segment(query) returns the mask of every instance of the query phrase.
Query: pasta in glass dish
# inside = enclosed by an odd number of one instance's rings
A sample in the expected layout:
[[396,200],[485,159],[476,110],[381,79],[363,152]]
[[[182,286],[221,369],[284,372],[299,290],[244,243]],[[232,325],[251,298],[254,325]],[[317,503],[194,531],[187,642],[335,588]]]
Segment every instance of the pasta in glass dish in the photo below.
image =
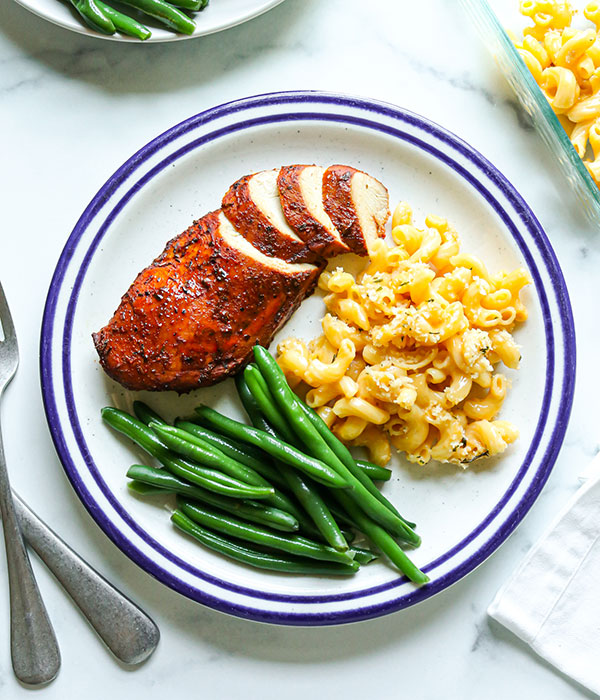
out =
[[521,289],[531,281],[523,268],[491,274],[480,259],[461,252],[458,234],[445,218],[427,215],[424,228],[415,227],[410,206],[402,201],[395,209],[392,220],[393,247],[380,238],[370,246],[368,263],[356,277],[342,268],[323,272],[319,281],[327,311],[322,321],[323,335],[309,342],[291,337],[278,344],[278,361],[292,386],[346,444],[368,448],[371,460],[382,466],[390,460],[392,446],[420,465],[432,459],[466,466],[478,457],[498,455],[519,437],[517,427],[497,417],[510,384],[506,376],[496,370],[501,363],[512,369],[518,368],[521,354],[512,334],[516,325],[525,321],[528,313],[520,297]]
[[596,185],[600,184],[600,2],[590,2],[583,8],[583,16],[590,22],[586,27],[577,28],[573,26],[574,11],[570,3],[556,0],[520,0],[520,11],[534,23],[525,28],[521,39],[512,37],[518,52],[559,119],[577,153],[583,160]]

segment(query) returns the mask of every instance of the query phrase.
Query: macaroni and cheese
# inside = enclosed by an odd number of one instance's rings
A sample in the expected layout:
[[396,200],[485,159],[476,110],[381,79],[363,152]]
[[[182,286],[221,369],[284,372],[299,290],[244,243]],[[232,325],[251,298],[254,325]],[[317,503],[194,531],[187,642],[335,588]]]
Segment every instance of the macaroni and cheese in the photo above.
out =
[[320,415],[337,436],[347,444],[367,447],[374,462],[385,465],[391,457],[391,445],[404,452],[409,460],[422,464],[432,459],[465,465],[481,456],[498,454],[517,438],[518,430],[507,421],[496,419],[508,389],[508,378],[495,370],[500,363],[516,370],[521,354],[511,334],[515,326],[528,317],[519,292],[530,280],[524,269],[490,274],[481,260],[460,252],[458,235],[445,219],[429,215],[422,230],[413,224],[411,207],[401,202],[392,216],[393,246],[380,239],[369,249],[370,261],[356,277],[340,268],[322,273],[319,283],[328,312],[322,320],[323,335],[309,343],[297,338],[289,338],[278,345],[278,360],[290,383]]

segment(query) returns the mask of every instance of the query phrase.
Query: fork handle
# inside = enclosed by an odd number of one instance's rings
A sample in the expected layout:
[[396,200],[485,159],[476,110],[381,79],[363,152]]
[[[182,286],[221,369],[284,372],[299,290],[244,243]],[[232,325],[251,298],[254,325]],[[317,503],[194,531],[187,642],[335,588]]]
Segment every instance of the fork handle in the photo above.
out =
[[18,679],[29,685],[40,685],[52,681],[56,676],[60,667],[60,652],[54,632],[36,582],[18,523],[11,493],[0,432],[0,505],[6,549],[10,596],[11,653],[13,669]]
[[160,637],[158,628],[151,618],[113,586],[74,551],[26,505],[18,495],[14,494],[15,506],[23,534],[30,545],[58,580],[114,655],[125,664],[138,664],[150,656],[157,646]]

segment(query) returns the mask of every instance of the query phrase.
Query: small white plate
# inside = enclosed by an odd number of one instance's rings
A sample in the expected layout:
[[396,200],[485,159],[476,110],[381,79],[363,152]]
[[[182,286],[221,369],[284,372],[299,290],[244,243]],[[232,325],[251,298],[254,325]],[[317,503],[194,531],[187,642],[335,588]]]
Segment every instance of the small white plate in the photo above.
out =
[[[373,617],[404,608],[437,593],[474,569],[504,541],[533,504],[550,472],[563,439],[572,401],[575,365],[575,346],[571,311],[564,280],[545,234],[519,194],[488,161],[452,134],[418,116],[391,105],[336,95],[306,92],[263,95],[226,104],[193,117],[156,138],[127,161],[101,189],[80,218],[65,247],[51,283],[42,327],[41,350],[42,387],[49,425],[58,452],[77,494],[104,531],[129,557],[161,581],[193,599],[223,611],[253,619],[286,624],[334,624]],[[101,423],[100,409],[107,404],[129,409],[138,395],[168,418],[188,413],[199,401],[242,419],[232,380],[179,397],[173,393],[133,394],[108,379],[99,366],[90,335],[107,322],[137,272],[161,252],[166,241],[186,228],[192,220],[218,207],[227,187],[245,173],[296,162],[321,164],[346,163],[364,169],[387,184],[393,204],[402,198],[414,206],[417,222],[429,211],[448,217],[460,232],[464,250],[482,257],[491,271],[526,266],[534,282],[524,294],[531,318],[515,332],[524,357],[519,372],[507,371],[513,385],[500,416],[518,425],[522,436],[502,457],[473,464],[467,471],[450,465],[413,466],[397,455],[392,463],[394,477],[382,488],[407,518],[416,521],[424,544],[410,555],[431,576],[431,584],[417,589],[383,561],[364,567],[355,577],[339,579],[279,574],[253,570],[207,550],[172,528],[167,511],[173,500],[139,499],[127,491],[125,473],[130,464],[144,459],[130,443]],[[305,302],[279,334],[312,337],[319,333],[323,302],[317,294]]]
[[125,42],[135,42],[139,44],[167,42],[188,39],[215,33],[243,23],[266,12],[282,2],[284,0],[211,0],[207,8],[192,15],[197,27],[192,35],[180,34],[158,26],[155,20],[149,18],[148,23],[152,36],[144,42],[118,33],[109,36],[94,31],[87,27],[72,7],[63,0],[15,0],[21,5],[35,14],[55,24],[75,32],[102,39]]

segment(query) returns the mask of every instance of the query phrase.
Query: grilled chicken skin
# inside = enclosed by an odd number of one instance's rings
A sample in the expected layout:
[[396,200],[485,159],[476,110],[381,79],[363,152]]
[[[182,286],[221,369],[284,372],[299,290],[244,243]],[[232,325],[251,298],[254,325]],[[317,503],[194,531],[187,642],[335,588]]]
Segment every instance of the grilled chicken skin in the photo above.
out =
[[139,274],[124,296],[111,321],[92,337],[102,365],[108,375],[127,388],[135,390],[173,390],[184,392],[215,383],[234,373],[250,359],[253,345],[257,343],[268,346],[277,330],[286,322],[305,296],[312,293],[322,267],[306,264],[292,264],[264,255],[238,234],[220,211],[204,216],[183,233],[170,241],[153,263]]

